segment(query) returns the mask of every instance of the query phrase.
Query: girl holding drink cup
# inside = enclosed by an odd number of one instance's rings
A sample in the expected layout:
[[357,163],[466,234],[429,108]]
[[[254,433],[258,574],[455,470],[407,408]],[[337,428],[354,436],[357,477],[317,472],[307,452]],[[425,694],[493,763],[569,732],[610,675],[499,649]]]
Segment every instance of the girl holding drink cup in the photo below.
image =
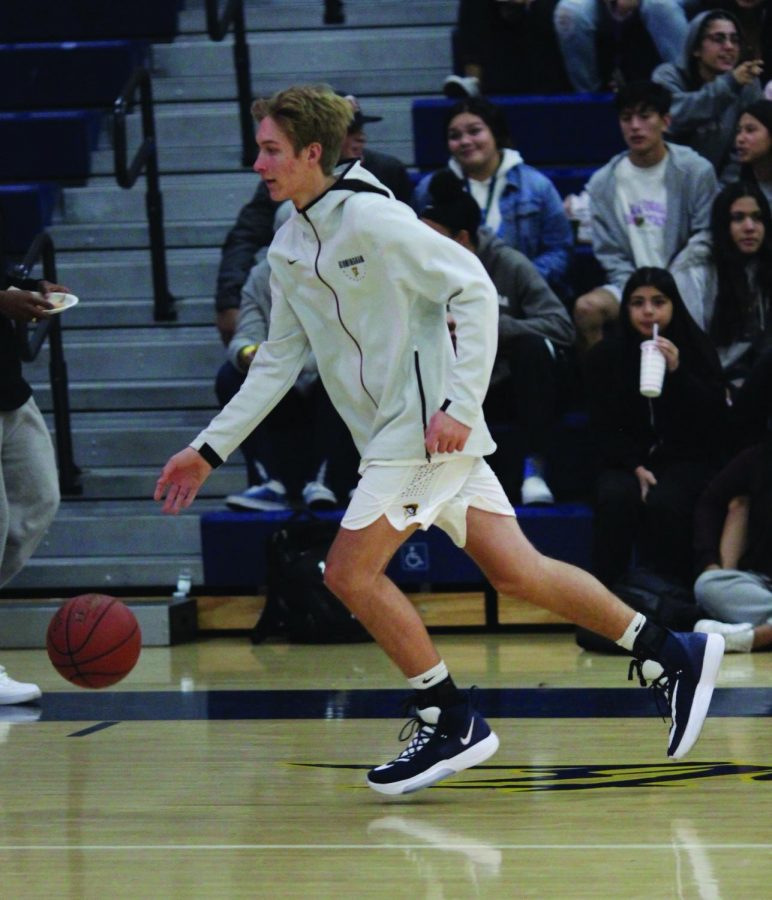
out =
[[[634,546],[638,548],[638,561],[664,575],[690,583],[692,518],[695,501],[719,464],[724,447],[724,428],[727,410],[719,358],[710,341],[692,319],[668,270],[647,267],[636,270],[625,285],[616,330],[591,349],[585,361],[588,410],[597,445],[599,468],[595,506],[592,561],[594,574],[611,586],[630,566]],[[650,356],[658,364],[661,387],[641,371],[641,360]]]

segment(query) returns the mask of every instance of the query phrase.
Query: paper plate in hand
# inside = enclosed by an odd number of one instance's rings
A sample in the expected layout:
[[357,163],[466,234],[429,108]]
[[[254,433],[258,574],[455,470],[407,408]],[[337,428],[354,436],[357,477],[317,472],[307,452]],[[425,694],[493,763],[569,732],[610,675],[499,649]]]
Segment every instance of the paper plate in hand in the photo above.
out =
[[48,295],[47,299],[53,304],[53,308],[44,311],[48,315],[57,314],[76,305],[79,301],[78,297],[72,294],[59,292],[53,292]]

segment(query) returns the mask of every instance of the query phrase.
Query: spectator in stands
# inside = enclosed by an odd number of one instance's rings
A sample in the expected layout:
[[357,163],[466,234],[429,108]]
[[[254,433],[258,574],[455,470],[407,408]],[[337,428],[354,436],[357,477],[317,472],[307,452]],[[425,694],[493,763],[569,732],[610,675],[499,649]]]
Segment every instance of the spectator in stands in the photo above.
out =
[[[23,378],[21,362],[13,321],[28,322],[45,317],[53,305],[47,296],[50,292],[67,291],[66,287],[45,281],[8,279],[4,265],[0,265],[0,587],[10,581],[23,567],[38,545],[55,516],[60,500],[56,460],[49,431],[33,397],[31,387]],[[0,665],[0,705],[30,702],[42,695],[37,685],[13,681]]]
[[[694,556],[698,575],[694,588],[696,600],[717,621],[703,620],[697,622],[694,631],[723,633],[728,651],[745,652],[772,647],[772,435],[767,434],[763,441],[739,453],[710,483],[698,501],[695,513],[695,537]],[[728,537],[728,528],[735,532]]]
[[[241,297],[241,289],[251,269],[265,254],[274,234],[273,225],[277,204],[272,201],[264,184],[260,183],[251,201],[242,208],[235,224],[228,234],[224,243],[218,272],[215,302],[217,327],[226,346],[234,334]],[[405,167],[397,158],[368,148],[365,127],[369,123],[381,121],[382,117],[363,114],[358,101],[353,95],[347,95],[353,111],[353,118],[341,152],[341,159],[361,159],[363,165],[394,193],[396,198],[409,203],[412,192],[412,183]]]
[[763,61],[758,58],[746,59],[741,56],[742,35],[738,22],[731,14],[721,10],[700,13],[690,24],[680,60],[661,64],[652,75],[653,80],[665,86],[672,93],[671,118],[668,133],[673,140],[690,146],[713,164],[719,177],[729,165],[728,180],[736,173],[736,164],[731,164],[731,155],[738,121],[743,111],[763,95],[759,79]]
[[[573,244],[573,233],[556,188],[546,176],[524,162],[521,155],[513,147],[502,110],[484,98],[467,98],[452,106],[446,119],[448,148],[451,156],[448,167],[480,206],[483,223],[507,244],[524,254],[562,299],[567,293],[567,275]],[[429,173],[418,183],[412,202],[419,216],[429,201],[429,185],[433,176]]]
[[[451,171],[443,170],[433,176],[429,186],[430,201],[420,214],[423,220],[437,231],[459,243],[479,258],[497,290],[499,298],[499,335],[497,355],[484,408],[487,421],[515,421],[525,453],[520,499],[523,504],[554,503],[554,497],[544,477],[547,446],[558,408],[561,356],[574,341],[574,329],[565,307],[527,258],[495,237],[488,229],[480,228],[481,213],[479,207]],[[500,476],[506,487],[509,471],[501,471]],[[497,466],[495,456],[490,460],[495,469],[509,466]]]
[[675,61],[681,52],[687,29],[685,6],[689,0],[560,0],[555,10],[554,23],[569,79],[577,92],[598,92],[607,90],[613,85],[618,88],[623,81],[647,78],[659,61]]
[[634,270],[642,266],[668,267],[686,248],[707,241],[711,203],[717,189],[716,175],[710,163],[691,149],[665,142],[664,134],[670,123],[669,111],[670,95],[664,86],[646,81],[631,83],[620,90],[614,100],[627,149],[619,154],[592,176],[588,185],[593,251],[605,272],[608,283],[578,297],[574,309],[580,351],[601,340],[605,324],[617,318],[622,288]]
[[691,255],[685,254],[674,269],[674,276],[689,300],[689,307],[694,319],[709,335],[719,354],[731,403],[733,446],[738,449],[759,440],[764,432],[772,394],[772,221],[769,205],[760,189],[755,184],[739,182],[727,186],[716,197],[711,212],[711,244],[707,252],[699,247],[695,255],[701,258],[689,265]]
[[772,100],[763,99],[751,105],[740,118],[735,144],[737,158],[741,165],[741,177],[744,181],[757,184],[764,194],[768,202],[772,205]]
[[460,0],[454,39],[455,55],[463,73],[449,76],[443,85],[446,96],[457,97],[499,94],[531,94],[560,93],[570,89],[554,30],[553,15],[557,0]]
[[[641,563],[660,574],[688,584],[692,577],[691,551],[694,504],[719,464],[726,410],[720,363],[711,342],[691,319],[670,273],[661,268],[645,267],[635,271],[625,285],[615,332],[594,346],[585,358],[587,400],[591,426],[598,450],[600,465],[594,511],[592,561],[594,575],[610,586],[627,571],[636,542]],[[662,394],[654,399],[642,396],[639,389],[640,342],[653,339],[654,325],[658,327],[657,345],[667,361]]]
[[[341,505],[337,497],[347,498],[355,483],[358,458],[349,435],[320,382],[314,356],[310,355],[293,387],[259,426],[244,439],[240,448],[246,462],[248,487],[245,491],[228,496],[225,503],[232,508],[250,510],[283,510],[300,501],[311,509],[335,508]],[[225,406],[240,389],[259,346],[267,338],[271,308],[270,265],[264,258],[252,270],[243,288],[236,329],[227,349],[227,359],[218,372],[215,389],[221,406]],[[275,218],[276,231],[291,216],[292,204],[287,201],[279,206]]]
[[702,0],[701,7],[705,9],[723,9],[734,15],[740,26],[744,39],[741,51],[745,59],[762,58],[764,63],[764,77],[767,84],[766,90],[772,94],[772,0]]

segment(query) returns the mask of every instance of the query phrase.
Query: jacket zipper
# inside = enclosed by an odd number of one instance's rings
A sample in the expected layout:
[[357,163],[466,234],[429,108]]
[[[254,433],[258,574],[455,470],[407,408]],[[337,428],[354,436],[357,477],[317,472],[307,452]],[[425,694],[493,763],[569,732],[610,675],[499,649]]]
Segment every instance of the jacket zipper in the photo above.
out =
[[421,374],[418,348],[414,346],[414,362],[420,399],[421,411],[421,417],[423,428],[424,445],[427,462],[431,462],[431,455],[425,445],[425,437],[428,426],[426,407],[426,401]]
[[339,299],[335,290],[321,275],[318,264],[321,253],[322,245],[319,235],[313,223],[303,209],[302,214],[313,232],[317,243],[317,250],[314,261],[314,270],[316,275],[319,280],[331,293],[334,299],[336,310],[336,314],[341,327],[351,340],[356,347],[359,357],[360,362],[359,369],[359,378],[361,386],[364,392],[377,409],[378,405],[366,385],[364,379],[364,356],[361,346],[355,337],[346,326],[341,316]]

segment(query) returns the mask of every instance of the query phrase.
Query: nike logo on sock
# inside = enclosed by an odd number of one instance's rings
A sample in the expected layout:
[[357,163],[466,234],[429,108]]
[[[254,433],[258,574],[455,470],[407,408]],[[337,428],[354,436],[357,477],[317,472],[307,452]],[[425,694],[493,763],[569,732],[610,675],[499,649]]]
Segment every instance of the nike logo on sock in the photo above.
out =
[[474,727],[474,719],[472,719],[466,736],[460,739],[461,744],[465,746],[469,744],[471,740]]
[[427,685],[431,683],[434,679],[433,677],[429,677],[427,678],[423,678],[422,680],[422,684]]

